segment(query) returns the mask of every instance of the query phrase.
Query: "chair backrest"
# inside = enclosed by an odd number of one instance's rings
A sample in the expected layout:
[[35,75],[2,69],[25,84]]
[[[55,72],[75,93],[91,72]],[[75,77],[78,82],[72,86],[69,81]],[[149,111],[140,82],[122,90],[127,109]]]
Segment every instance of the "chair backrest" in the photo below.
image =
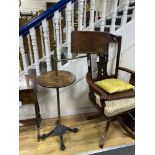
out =
[[117,46],[117,51],[115,71],[115,75],[117,78],[118,73],[119,61],[120,58],[121,42],[122,37],[120,36],[116,36],[112,34],[104,32],[78,31],[73,31],[71,35],[71,52],[74,53],[85,53],[87,54],[88,62],[88,70],[92,75],[92,64],[91,55],[93,54],[97,54],[98,60],[97,59],[98,71],[97,80],[107,78],[108,74],[107,73],[108,53],[109,49],[109,44],[113,42],[117,43],[118,47]]

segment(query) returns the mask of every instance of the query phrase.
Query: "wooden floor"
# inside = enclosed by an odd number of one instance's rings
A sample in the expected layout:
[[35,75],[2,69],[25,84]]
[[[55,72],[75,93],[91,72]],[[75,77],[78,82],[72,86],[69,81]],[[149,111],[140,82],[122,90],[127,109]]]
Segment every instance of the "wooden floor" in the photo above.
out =
[[[59,150],[59,137],[56,136],[48,138],[44,141],[37,142],[36,135],[35,125],[31,125],[22,127],[20,127],[19,140],[19,149],[20,155],[74,155],[78,153],[86,152],[95,150],[99,150],[99,146],[98,148],[100,137],[101,135],[105,126],[105,121],[102,117],[101,119],[88,120],[85,118],[89,115],[88,114],[85,114],[81,115],[63,117],[62,120],[63,124],[70,127],[76,127],[80,130],[79,131],[78,133],[73,133],[67,132],[64,136],[64,140],[66,148],[65,151],[63,151]],[[130,138],[122,128],[117,121],[113,121],[111,125],[108,134],[107,138],[105,142],[105,147],[114,146],[122,144],[126,144],[134,142],[134,140]],[[56,119],[46,119],[48,120],[43,120],[41,124],[41,134],[46,133],[55,125]]]

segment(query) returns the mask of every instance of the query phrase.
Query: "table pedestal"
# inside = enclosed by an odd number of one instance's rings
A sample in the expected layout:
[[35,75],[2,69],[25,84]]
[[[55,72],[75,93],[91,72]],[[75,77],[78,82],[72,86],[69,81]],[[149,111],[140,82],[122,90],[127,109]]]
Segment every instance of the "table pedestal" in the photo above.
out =
[[63,141],[63,136],[66,132],[67,131],[73,132],[74,133],[78,132],[78,129],[76,128],[71,129],[71,128],[65,126],[60,124],[57,124],[55,128],[48,133],[46,134],[42,134],[44,135],[40,136],[40,139],[44,141],[46,138],[52,135],[56,135],[59,136],[60,140],[60,149],[63,150],[65,149],[64,140]]
[[48,133],[40,136],[39,140],[43,140],[43,141],[48,137],[52,135],[54,135],[59,136],[60,140],[60,149],[63,150],[65,149],[64,141],[63,139],[63,135],[68,131],[75,133],[79,131],[77,130],[79,129],[75,128],[72,129],[66,126],[61,124],[60,104],[60,101],[59,88],[67,86],[71,84],[75,81],[76,78],[75,77],[72,73],[65,71],[58,71],[58,73],[56,73],[53,71],[52,71],[44,74],[39,77],[38,82],[40,85],[49,88],[56,88],[57,96],[57,104],[58,116],[58,120],[56,124],[56,127]]

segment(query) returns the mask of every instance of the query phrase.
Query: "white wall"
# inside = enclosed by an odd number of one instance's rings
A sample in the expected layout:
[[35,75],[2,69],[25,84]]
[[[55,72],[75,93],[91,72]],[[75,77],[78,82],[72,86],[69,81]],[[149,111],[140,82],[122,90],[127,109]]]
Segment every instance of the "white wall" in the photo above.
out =
[[[40,10],[41,9],[46,10],[46,2],[57,2],[60,0],[21,0],[21,5],[19,9],[21,12],[29,12],[33,11],[35,12]],[[111,10],[112,4],[112,0],[107,0],[107,15]],[[101,13],[102,7],[102,2],[101,0],[97,1],[99,2],[98,4],[99,10]],[[120,4],[122,4],[122,1],[124,0],[121,0]]]
[[35,12],[41,10],[41,9],[46,10],[46,2],[57,2],[60,0],[21,0],[21,5],[19,9],[21,12],[32,12],[30,11]]

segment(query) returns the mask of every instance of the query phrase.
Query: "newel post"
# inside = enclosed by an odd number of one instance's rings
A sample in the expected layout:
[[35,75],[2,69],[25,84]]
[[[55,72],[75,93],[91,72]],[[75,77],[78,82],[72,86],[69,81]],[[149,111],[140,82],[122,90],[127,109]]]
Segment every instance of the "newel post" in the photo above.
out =
[[34,54],[35,66],[37,76],[41,75],[40,74],[39,61],[38,49],[36,35],[36,31],[34,27],[33,26],[30,30],[30,32],[32,44]]

